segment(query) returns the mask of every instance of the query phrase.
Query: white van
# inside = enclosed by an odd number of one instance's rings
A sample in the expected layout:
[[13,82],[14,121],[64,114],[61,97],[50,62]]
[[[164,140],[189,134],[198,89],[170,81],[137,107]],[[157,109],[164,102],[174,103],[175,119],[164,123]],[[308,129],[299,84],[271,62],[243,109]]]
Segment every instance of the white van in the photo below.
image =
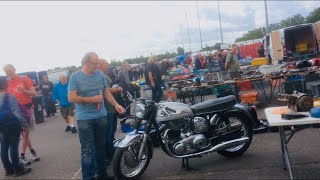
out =
[[319,44],[320,23],[318,22],[314,24],[311,23],[293,26],[274,31],[269,34],[265,36],[263,40],[264,48],[270,52],[271,59],[276,61],[280,61],[309,59],[317,56],[320,48]]

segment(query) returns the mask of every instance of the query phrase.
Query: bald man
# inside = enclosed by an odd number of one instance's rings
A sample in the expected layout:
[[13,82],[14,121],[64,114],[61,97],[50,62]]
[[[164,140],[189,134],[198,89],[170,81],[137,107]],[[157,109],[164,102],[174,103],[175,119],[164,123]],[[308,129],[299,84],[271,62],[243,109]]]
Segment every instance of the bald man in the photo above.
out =
[[67,126],[65,130],[65,132],[71,131],[73,133],[77,133],[77,130],[75,126],[75,119],[74,114],[75,108],[74,104],[68,101],[68,80],[66,76],[64,75],[60,75],[59,78],[59,82],[56,84],[55,85],[52,92],[52,101],[56,103],[59,103],[60,107],[61,114],[67,124]]

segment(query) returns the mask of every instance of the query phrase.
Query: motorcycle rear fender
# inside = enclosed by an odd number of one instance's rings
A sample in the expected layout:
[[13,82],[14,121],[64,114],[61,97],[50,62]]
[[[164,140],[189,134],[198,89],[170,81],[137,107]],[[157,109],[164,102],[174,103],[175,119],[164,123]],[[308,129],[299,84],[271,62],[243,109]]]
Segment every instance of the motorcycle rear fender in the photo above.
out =
[[257,116],[256,112],[254,108],[249,106],[245,106],[241,104],[236,104],[233,108],[232,110],[226,112],[233,112],[231,111],[238,112],[239,112],[243,114],[248,117],[248,118],[250,122],[250,123],[254,129],[259,127],[259,123],[260,123],[257,117]]
[[[142,139],[143,137],[144,132],[143,131],[139,131],[137,132],[132,132],[128,134],[124,137],[116,140],[113,142],[115,148],[124,148],[129,146],[135,141],[139,139]],[[151,158],[153,154],[153,144],[151,139],[150,136],[148,136],[147,143],[150,147],[151,145]]]

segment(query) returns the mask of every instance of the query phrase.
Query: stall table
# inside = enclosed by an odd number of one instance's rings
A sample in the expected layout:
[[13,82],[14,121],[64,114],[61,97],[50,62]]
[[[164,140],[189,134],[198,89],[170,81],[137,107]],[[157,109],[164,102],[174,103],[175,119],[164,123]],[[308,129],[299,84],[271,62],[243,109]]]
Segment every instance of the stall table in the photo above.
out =
[[[289,172],[290,179],[294,179],[293,178],[288,151],[288,143],[295,133],[306,128],[311,124],[313,124],[320,123],[320,118],[318,118],[306,117],[297,119],[287,120],[281,118],[281,114],[274,114],[273,115],[272,110],[280,107],[272,107],[270,108],[266,108],[265,111],[266,117],[268,122],[270,126],[277,126],[279,129],[281,146],[282,158],[285,166],[285,170],[287,168]],[[285,130],[285,126],[291,126],[291,128],[290,133],[286,134]],[[309,112],[299,112],[299,114],[304,114],[309,115]],[[296,125],[300,125],[301,126],[296,126]],[[285,107],[287,106],[282,106]]]

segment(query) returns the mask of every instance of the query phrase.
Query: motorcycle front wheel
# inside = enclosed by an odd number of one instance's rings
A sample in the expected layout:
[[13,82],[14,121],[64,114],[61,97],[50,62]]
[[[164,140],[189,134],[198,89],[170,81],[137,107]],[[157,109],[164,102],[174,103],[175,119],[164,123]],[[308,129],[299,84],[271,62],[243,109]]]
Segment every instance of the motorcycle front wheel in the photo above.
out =
[[152,148],[151,148],[149,143],[147,143],[143,153],[142,156],[141,160],[138,159],[138,156],[142,140],[138,140],[134,142],[129,146],[121,148],[117,148],[114,155],[113,162],[113,168],[114,174],[116,179],[130,180],[139,178],[144,172],[148,166],[149,163],[151,158],[150,153],[151,155]]
[[[223,119],[217,124],[218,128],[224,128],[228,126],[240,126],[240,131],[236,133],[234,138],[238,138],[247,137],[249,138],[249,141],[243,144],[230,148],[224,150],[218,151],[218,155],[219,154],[226,157],[236,157],[242,155],[249,147],[251,143],[253,135],[253,129],[247,117],[242,114],[238,113],[230,113],[225,116],[225,119]],[[228,121],[225,120],[227,119]]]

